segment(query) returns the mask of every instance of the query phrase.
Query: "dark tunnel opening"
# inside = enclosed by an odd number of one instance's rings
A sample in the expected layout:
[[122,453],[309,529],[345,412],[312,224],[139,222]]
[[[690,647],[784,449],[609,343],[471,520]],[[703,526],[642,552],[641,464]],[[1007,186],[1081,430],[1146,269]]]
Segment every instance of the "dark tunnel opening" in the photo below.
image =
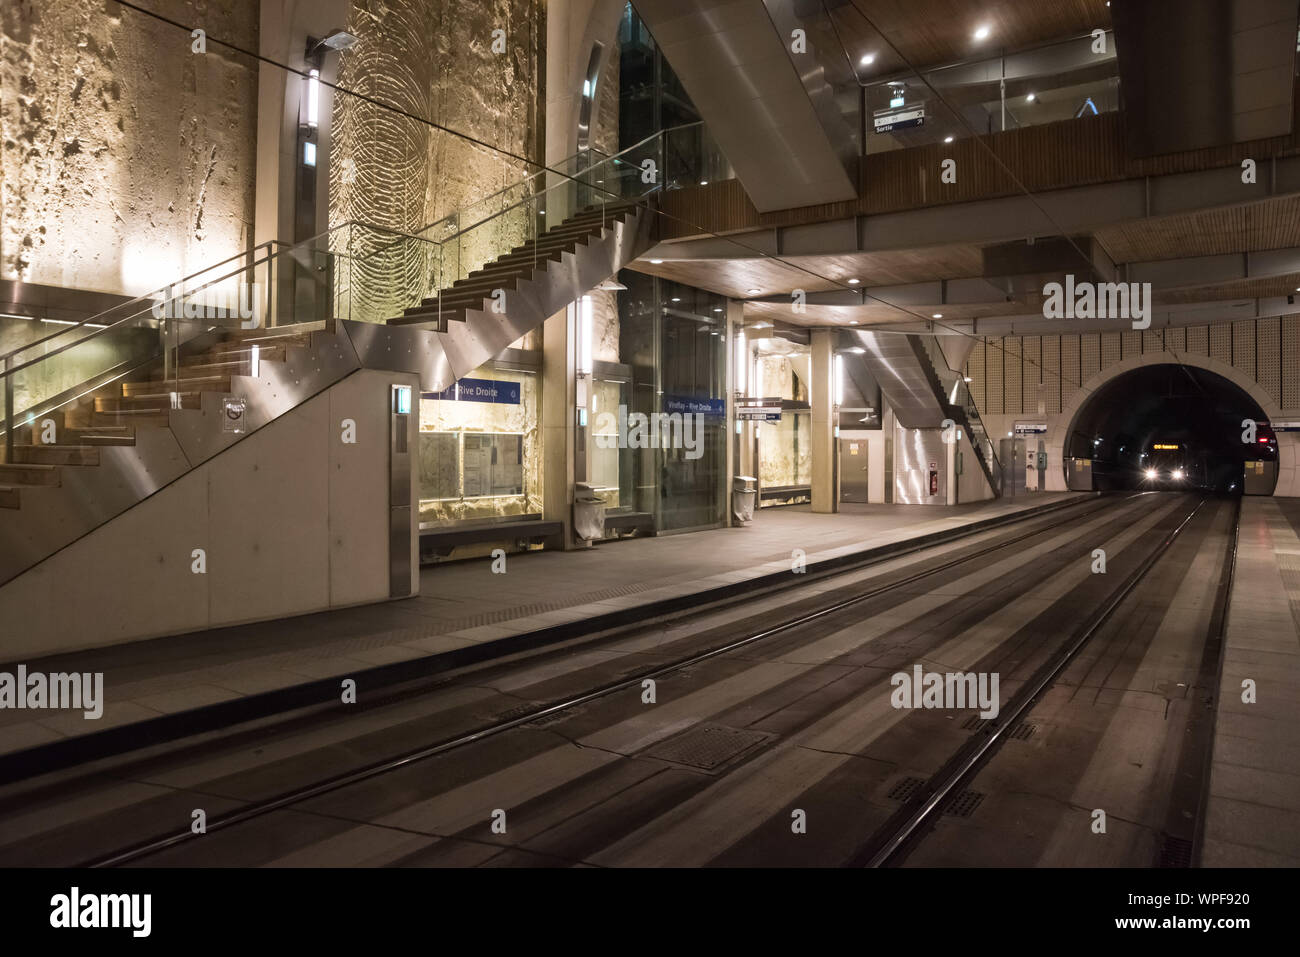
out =
[[1248,393],[1222,375],[1192,366],[1172,363],[1146,366],[1120,375],[1101,386],[1076,415],[1065,443],[1066,458],[1091,459],[1093,487],[1100,490],[1193,488],[1240,494],[1243,489],[1245,462],[1277,462],[1277,441],[1262,409]]

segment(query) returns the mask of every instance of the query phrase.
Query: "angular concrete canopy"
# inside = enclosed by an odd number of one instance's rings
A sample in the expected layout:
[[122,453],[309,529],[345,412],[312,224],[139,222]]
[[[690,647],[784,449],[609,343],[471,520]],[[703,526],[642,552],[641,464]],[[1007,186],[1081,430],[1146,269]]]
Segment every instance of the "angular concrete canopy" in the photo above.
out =
[[759,212],[851,200],[858,194],[844,160],[843,144],[832,139],[825,126],[825,109],[819,112],[791,59],[788,36],[780,34],[762,0],[635,0],[634,5],[681,81]]

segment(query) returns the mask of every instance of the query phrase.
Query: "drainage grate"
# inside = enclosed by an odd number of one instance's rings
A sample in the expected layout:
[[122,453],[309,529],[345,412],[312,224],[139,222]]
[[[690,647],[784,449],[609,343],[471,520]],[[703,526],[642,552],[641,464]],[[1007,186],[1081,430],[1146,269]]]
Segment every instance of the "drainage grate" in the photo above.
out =
[[646,752],[646,756],[707,771],[712,771],[771,738],[770,734],[757,731],[738,729],[716,724],[703,724]]
[[1037,726],[1026,722],[1022,722],[1011,732],[1010,737],[1017,740],[1027,740],[1033,736],[1037,730]]
[[566,721],[578,715],[581,709],[575,708],[570,708],[555,712],[529,722],[524,726],[532,728],[541,728],[546,727]]
[[1164,868],[1190,868],[1192,864],[1192,844],[1190,840],[1164,835],[1160,853],[1158,866]]
[[945,814],[958,817],[969,818],[980,805],[985,797],[984,793],[968,789],[959,793],[947,806],[944,810]]
[[888,793],[888,798],[904,802],[912,798],[926,782],[922,779],[913,777],[904,777],[896,783]]
[[[974,714],[964,722],[961,727],[974,733],[983,733],[990,730],[995,723],[995,719],[983,719]],[[1037,725],[1026,722],[1020,722],[1007,737],[1017,740],[1027,740],[1033,736],[1037,730]]]

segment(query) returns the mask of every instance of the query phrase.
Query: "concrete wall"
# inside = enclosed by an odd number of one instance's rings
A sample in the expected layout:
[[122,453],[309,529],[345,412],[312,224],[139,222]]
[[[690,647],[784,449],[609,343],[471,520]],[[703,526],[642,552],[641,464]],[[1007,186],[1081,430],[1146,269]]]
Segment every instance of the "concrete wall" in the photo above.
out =
[[[17,659],[384,600],[389,596],[388,408],[391,382],[420,387],[416,376],[362,370],[249,436],[148,499],[0,588],[0,661]],[[348,417],[357,423],[355,445],[341,443],[340,421]],[[193,574],[193,549],[206,551],[206,574]],[[412,593],[418,592],[417,539],[412,535]],[[415,448],[417,423],[412,416],[410,447]],[[413,491],[416,456],[411,456]]]
[[[117,293],[142,294],[241,251],[250,244],[253,215],[257,69],[253,60],[212,44],[205,55],[192,52],[190,33],[117,5],[71,0],[13,0],[4,4],[0,29],[5,54],[0,65],[0,119],[6,143],[3,153],[4,208],[0,220],[0,278]],[[155,0],[150,7],[178,22],[200,24],[214,37],[257,50],[258,0],[211,4],[198,0]]]
[[[1090,395],[1112,378],[1142,366],[1178,362],[1211,371],[1231,381],[1251,396],[1270,420],[1300,420],[1300,315],[1185,328],[1078,335],[991,338],[978,340],[963,370],[988,432],[994,438],[1006,436],[1020,420],[1046,423],[1047,491],[1066,490],[1062,449],[1071,423]],[[1300,434],[1279,433],[1279,479],[1274,495],[1300,497]]]

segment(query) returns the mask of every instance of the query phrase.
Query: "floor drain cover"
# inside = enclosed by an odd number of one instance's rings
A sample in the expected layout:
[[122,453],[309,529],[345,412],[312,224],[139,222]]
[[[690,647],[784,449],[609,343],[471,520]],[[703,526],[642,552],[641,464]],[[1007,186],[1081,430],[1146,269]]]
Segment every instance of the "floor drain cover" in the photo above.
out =
[[952,816],[969,818],[983,801],[985,793],[967,789],[963,791],[945,808],[944,813]]
[[1160,855],[1159,866],[1170,868],[1190,868],[1192,864],[1192,841],[1165,835],[1163,841]]
[[924,785],[925,780],[914,777],[904,777],[896,783],[888,793],[890,799],[906,802]]
[[[969,718],[962,724],[961,728],[977,733],[982,733],[990,730],[995,723],[995,719],[983,719],[975,715]],[[1027,740],[1033,736],[1037,730],[1037,725],[1026,722],[1021,722],[1010,732],[1009,737],[1016,740]]]
[[771,738],[769,733],[739,729],[713,724],[704,724],[645,752],[646,756],[707,771],[715,769]]

